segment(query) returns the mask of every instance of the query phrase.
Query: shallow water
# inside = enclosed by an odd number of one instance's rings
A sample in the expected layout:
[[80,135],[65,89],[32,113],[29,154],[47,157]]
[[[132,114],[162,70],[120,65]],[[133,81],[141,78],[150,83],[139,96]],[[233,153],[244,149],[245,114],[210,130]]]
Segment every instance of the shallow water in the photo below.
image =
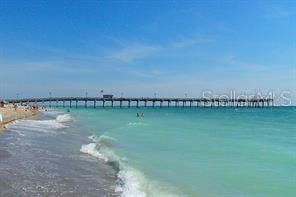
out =
[[80,135],[81,131],[75,127],[75,122],[71,122],[68,115],[61,115],[54,112],[42,115],[41,120],[21,120],[7,126],[9,130],[0,136],[0,196],[82,196],[116,196],[115,190],[116,172],[109,166],[98,160],[83,154],[79,152],[80,147],[84,140],[84,136]]
[[[119,195],[124,197],[201,196],[296,196],[296,172],[296,107],[280,108],[270,108],[251,109],[243,108],[169,108],[156,109],[150,108],[111,109],[107,108],[88,109],[80,108],[71,110],[70,115],[57,116],[56,112],[48,113],[39,121],[21,121],[9,126],[10,132],[0,136],[0,196],[42,196],[46,195],[61,196],[114,196]],[[139,112],[144,112],[145,117],[139,118],[135,115]],[[59,107],[59,111],[67,110]]]
[[[253,109],[241,108],[237,109],[231,108],[204,108],[184,109],[180,108],[160,109],[83,109],[73,110],[72,113],[92,136],[91,142],[85,145],[94,144],[83,149],[89,153],[103,160],[116,161],[119,166],[119,178],[124,184],[117,188],[123,192],[123,196],[296,196],[296,172],[296,108],[267,108]],[[136,117],[136,112],[144,112],[145,116],[141,118]]]

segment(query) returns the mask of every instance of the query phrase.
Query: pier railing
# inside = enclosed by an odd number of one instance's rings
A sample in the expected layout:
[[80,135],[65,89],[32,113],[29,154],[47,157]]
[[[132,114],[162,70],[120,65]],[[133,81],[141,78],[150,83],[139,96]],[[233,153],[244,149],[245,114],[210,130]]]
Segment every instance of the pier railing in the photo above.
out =
[[269,107],[274,105],[274,102],[272,98],[235,98],[231,99],[221,98],[152,98],[146,97],[136,98],[112,97],[114,98],[92,97],[52,97],[48,98],[32,98],[14,99],[10,99],[6,100],[8,103],[26,105],[42,105],[52,107],[56,107],[60,106],[65,107],[77,107],[82,105],[85,107],[90,107],[89,103],[93,103],[91,106],[95,108],[99,106],[104,107],[143,107]]

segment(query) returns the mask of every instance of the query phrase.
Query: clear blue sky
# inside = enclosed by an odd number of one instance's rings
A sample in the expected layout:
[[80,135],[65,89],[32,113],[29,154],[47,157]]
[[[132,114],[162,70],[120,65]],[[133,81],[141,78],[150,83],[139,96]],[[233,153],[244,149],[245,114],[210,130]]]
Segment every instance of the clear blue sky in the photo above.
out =
[[54,95],[84,95],[87,90],[90,95],[95,95],[100,90],[118,95],[122,92],[127,96],[153,96],[155,91],[159,96],[182,96],[186,93],[190,96],[199,96],[202,90],[211,90],[218,93],[226,93],[232,90],[244,92],[276,90],[288,90],[293,92],[295,88],[296,40],[296,1],[155,1],[70,1],[55,0],[45,1],[0,0],[0,92],[5,97],[14,97],[18,92],[20,97],[35,96],[47,96],[49,91]]

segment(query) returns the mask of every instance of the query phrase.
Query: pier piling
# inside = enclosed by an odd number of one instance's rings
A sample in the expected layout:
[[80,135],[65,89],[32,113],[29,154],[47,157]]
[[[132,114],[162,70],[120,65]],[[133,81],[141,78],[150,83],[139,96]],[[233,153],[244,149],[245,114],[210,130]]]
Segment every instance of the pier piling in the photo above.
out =
[[[165,106],[170,107],[172,102],[174,102],[175,107],[179,107],[179,102],[181,102],[183,108],[187,107],[187,102],[189,102],[189,107],[192,108],[196,102],[196,107],[239,107],[262,108],[274,106],[274,100],[271,98],[263,98],[257,99],[259,98],[239,99],[222,99],[214,98],[216,99],[196,98],[122,98],[124,97],[116,98],[110,98],[110,99],[94,97],[95,98],[83,97],[65,97],[53,98],[45,98],[11,99],[7,99],[7,103],[18,104],[27,104],[27,105],[40,103],[40,104],[44,105],[44,103],[48,103],[50,108],[52,106],[52,102],[55,102],[55,106],[58,107],[61,101],[64,108],[68,102],[71,109],[72,105],[72,102],[75,102],[75,107],[78,107],[79,102],[84,102],[84,107],[87,108],[88,101],[93,102],[93,106],[95,109],[97,105],[97,101],[102,102],[102,107],[105,107],[106,102],[111,102],[111,107],[116,107],[115,102],[120,102],[119,107],[122,108],[123,104],[127,102],[128,107],[131,107],[132,102],[136,102],[135,107],[139,108],[140,106],[147,107],[148,102],[152,102],[152,107],[156,107],[156,102],[159,102],[159,107],[162,108]],[[164,102],[167,102],[167,105],[164,105]],[[143,101],[143,105],[139,104]]]

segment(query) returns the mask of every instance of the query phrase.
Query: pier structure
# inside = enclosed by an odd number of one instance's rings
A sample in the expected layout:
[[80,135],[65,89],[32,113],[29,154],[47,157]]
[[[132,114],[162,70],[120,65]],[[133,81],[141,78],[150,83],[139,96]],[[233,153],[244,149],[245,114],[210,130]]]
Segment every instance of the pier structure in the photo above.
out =
[[191,108],[196,107],[250,107],[254,108],[261,107],[267,107],[274,106],[274,100],[271,98],[241,98],[237,99],[215,98],[147,98],[127,98],[119,97],[121,98],[112,97],[114,98],[92,97],[51,97],[49,98],[32,98],[14,99],[10,99],[6,100],[8,103],[26,105],[40,105],[52,107],[73,107],[84,106],[85,108],[90,107],[96,108],[97,107],[117,107],[121,108],[126,107],[161,107],[180,107],[184,108],[187,107]]

